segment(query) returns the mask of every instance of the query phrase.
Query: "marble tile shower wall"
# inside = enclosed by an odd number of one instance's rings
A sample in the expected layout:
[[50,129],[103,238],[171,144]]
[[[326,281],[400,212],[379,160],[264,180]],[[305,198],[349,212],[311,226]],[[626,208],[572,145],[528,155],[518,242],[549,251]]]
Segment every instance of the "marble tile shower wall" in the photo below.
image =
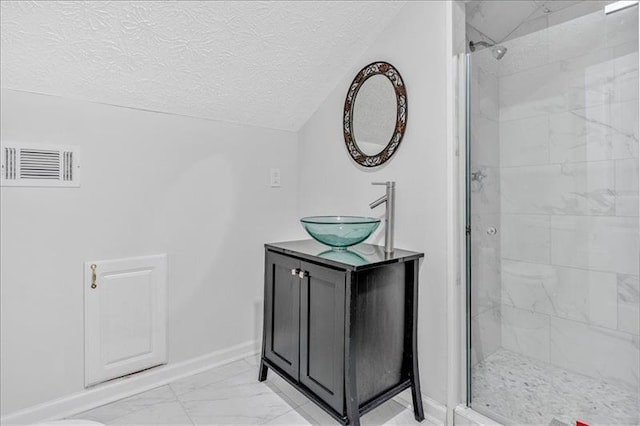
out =
[[472,142],[471,153],[471,169],[472,249],[471,268],[472,274],[472,361],[473,365],[483,360],[501,347],[500,309],[501,305],[501,273],[500,238],[488,235],[486,231],[491,227],[500,228],[500,168],[498,82],[498,65],[488,49],[473,54],[470,87],[471,96],[470,129]]
[[628,10],[607,17],[600,11],[505,43],[509,53],[498,63],[499,121],[499,182],[495,186],[500,198],[501,344],[504,348],[571,370],[601,379],[623,382],[637,390],[640,383],[640,290],[638,282],[638,48],[637,11]]

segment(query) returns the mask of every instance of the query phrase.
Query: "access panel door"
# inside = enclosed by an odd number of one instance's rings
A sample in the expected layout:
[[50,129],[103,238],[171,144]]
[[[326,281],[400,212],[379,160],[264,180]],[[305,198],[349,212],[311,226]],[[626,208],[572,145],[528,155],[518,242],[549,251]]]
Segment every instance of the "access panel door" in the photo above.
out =
[[166,255],[152,256],[104,261],[85,262],[85,387],[166,363]]

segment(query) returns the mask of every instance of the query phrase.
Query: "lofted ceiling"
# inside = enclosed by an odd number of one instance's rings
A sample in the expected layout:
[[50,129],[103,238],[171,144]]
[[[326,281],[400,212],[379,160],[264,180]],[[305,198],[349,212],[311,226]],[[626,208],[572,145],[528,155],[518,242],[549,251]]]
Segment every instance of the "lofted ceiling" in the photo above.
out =
[[306,121],[374,39],[396,15],[405,1],[179,1],[116,1],[46,1],[40,2],[2,1],[0,19],[1,84],[3,88],[43,93],[110,104],[287,130],[298,130]]

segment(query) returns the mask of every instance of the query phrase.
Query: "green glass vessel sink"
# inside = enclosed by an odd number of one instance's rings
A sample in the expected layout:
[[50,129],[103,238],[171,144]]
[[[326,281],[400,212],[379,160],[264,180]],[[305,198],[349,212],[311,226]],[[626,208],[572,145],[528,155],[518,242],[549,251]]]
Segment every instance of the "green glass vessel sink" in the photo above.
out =
[[314,216],[312,217],[305,217],[300,220],[304,228],[309,234],[315,240],[330,247],[335,250],[343,250],[347,247],[360,243],[367,239],[378,227],[380,223],[380,219],[368,217],[350,216]]

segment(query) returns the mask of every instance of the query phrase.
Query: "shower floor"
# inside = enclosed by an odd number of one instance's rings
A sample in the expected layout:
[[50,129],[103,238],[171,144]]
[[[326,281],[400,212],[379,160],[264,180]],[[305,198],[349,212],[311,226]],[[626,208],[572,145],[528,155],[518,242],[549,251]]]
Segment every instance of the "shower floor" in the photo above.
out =
[[607,383],[542,362],[501,348],[473,368],[472,381],[472,408],[482,412],[486,415],[494,414],[507,420],[509,424],[525,424],[548,425],[554,419],[574,426],[577,419],[591,425],[640,425],[640,402],[638,392],[626,386]]

